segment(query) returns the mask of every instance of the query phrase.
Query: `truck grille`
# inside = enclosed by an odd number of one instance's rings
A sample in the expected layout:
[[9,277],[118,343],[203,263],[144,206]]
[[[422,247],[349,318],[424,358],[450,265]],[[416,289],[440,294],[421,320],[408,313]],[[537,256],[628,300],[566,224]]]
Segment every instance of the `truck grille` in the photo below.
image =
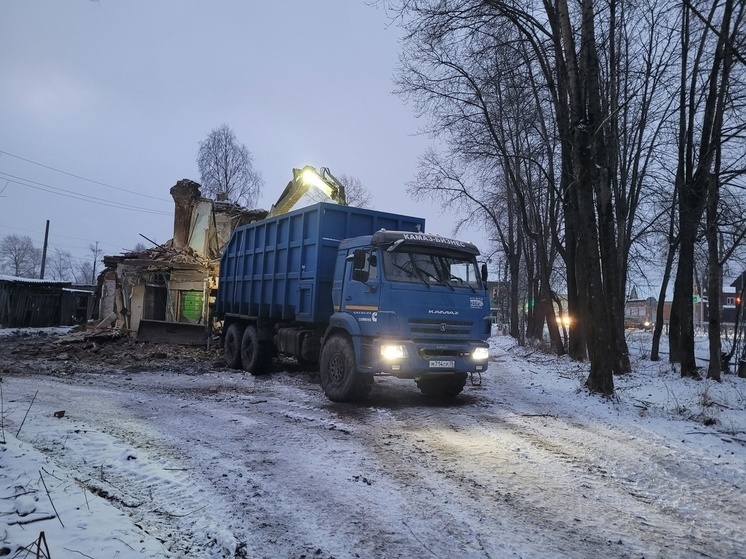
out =
[[465,353],[461,350],[457,349],[440,349],[429,347],[424,347],[417,350],[421,358],[426,359],[434,359],[448,357],[463,357]]
[[436,335],[441,336],[445,335],[460,336],[469,335],[474,324],[470,321],[463,321],[443,319],[430,319],[412,318],[408,320],[411,334],[430,335]]

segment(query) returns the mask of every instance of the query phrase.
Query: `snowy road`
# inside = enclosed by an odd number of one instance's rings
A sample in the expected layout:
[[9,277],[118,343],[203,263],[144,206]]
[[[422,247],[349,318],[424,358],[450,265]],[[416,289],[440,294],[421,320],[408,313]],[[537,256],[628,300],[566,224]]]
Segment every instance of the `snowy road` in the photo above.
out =
[[[493,362],[482,386],[468,387],[455,405],[428,404],[411,381],[378,380],[369,400],[358,406],[327,402],[319,386],[304,373],[278,372],[262,379],[224,370],[83,374],[63,378],[14,375],[3,380],[9,427],[15,433],[30,396],[39,391],[19,438],[45,450],[92,492],[103,496],[130,515],[141,529],[161,541],[174,557],[360,558],[463,557],[746,557],[743,528],[746,499],[743,451],[726,438],[680,422],[649,420],[635,413],[635,406],[602,402],[582,394],[550,392],[539,386],[538,366],[504,356]],[[55,410],[66,410],[64,419],[52,417]]]

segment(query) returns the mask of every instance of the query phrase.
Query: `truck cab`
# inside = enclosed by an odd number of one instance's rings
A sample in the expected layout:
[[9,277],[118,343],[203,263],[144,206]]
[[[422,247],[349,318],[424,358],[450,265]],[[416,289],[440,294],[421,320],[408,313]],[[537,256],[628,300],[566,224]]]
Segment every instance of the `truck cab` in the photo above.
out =
[[333,400],[358,399],[369,391],[374,375],[386,375],[415,380],[423,394],[439,397],[453,397],[462,391],[469,373],[485,371],[487,367],[488,345],[485,341],[490,333],[489,306],[483,275],[477,266],[478,249],[470,243],[417,232],[379,230],[373,234],[342,241],[337,252],[332,289],[333,312],[322,343],[321,362],[321,382],[327,396]]

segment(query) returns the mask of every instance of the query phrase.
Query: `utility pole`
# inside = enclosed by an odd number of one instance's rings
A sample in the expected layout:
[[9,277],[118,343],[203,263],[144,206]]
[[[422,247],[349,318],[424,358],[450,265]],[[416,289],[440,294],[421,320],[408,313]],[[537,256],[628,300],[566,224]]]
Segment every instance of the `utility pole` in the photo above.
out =
[[98,249],[99,241],[96,241],[93,264],[93,269],[91,281],[91,285],[95,284],[96,278],[96,269],[98,253]]
[[48,237],[50,222],[50,220],[46,220],[46,225],[44,241],[43,248],[41,264],[40,273],[40,279],[44,279],[45,271],[46,258],[48,245]]

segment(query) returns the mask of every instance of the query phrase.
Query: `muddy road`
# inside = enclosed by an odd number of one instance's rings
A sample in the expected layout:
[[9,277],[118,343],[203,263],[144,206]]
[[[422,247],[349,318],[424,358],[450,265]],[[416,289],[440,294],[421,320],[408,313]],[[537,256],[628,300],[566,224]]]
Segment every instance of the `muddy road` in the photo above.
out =
[[[92,491],[113,503],[136,521],[143,531],[159,539],[174,557],[360,558],[463,557],[744,557],[746,550],[741,526],[746,503],[742,461],[693,453],[685,446],[619,417],[620,411],[594,404],[573,406],[525,381],[527,364],[507,355],[495,355],[481,386],[469,386],[453,404],[436,404],[422,397],[413,382],[380,378],[365,404],[329,403],[312,374],[281,366],[271,376],[255,377],[220,367],[219,360],[198,359],[163,368],[157,362],[104,364],[54,371],[28,354],[3,369],[6,426],[16,432],[30,397],[39,391],[18,438],[44,450]],[[63,419],[52,415],[65,409]]]

